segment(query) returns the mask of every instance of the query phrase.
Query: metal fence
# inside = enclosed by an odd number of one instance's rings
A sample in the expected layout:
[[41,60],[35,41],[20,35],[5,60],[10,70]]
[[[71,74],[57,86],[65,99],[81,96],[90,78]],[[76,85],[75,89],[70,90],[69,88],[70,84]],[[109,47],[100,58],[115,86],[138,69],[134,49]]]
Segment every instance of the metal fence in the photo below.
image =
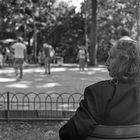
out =
[[67,93],[60,93],[62,94],[54,93],[48,93],[50,94],[44,93],[35,93],[31,92],[26,94],[24,93],[18,93],[6,92],[1,94],[0,95],[0,120],[67,120],[74,114],[76,109],[78,108],[80,100],[83,98],[83,95],[79,93],[71,93],[73,94]]

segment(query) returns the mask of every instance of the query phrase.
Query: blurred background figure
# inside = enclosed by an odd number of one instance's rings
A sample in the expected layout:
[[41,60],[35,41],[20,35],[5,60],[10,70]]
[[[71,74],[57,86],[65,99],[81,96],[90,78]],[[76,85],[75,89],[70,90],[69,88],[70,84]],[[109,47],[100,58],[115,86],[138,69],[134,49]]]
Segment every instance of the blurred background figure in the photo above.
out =
[[82,47],[79,47],[78,56],[77,57],[79,61],[79,70],[85,71],[84,70],[85,66],[86,52],[84,46],[80,46]]
[[42,65],[43,63],[44,65],[44,57],[43,50],[41,49],[38,54],[38,63]]
[[[15,42],[12,46],[12,47],[14,50],[14,56],[15,62],[14,62],[16,77],[17,75],[19,77],[16,79],[18,80],[22,79],[23,73],[23,66],[24,60],[26,56],[26,47],[24,43],[23,42],[23,38],[19,37],[18,36],[17,42]],[[18,75],[18,69],[20,71],[19,76]]]
[[44,43],[43,46],[44,57],[44,61],[45,73],[43,74],[51,74],[51,65],[50,67],[51,62],[51,58],[52,58],[54,54],[54,50],[52,46],[46,43]]

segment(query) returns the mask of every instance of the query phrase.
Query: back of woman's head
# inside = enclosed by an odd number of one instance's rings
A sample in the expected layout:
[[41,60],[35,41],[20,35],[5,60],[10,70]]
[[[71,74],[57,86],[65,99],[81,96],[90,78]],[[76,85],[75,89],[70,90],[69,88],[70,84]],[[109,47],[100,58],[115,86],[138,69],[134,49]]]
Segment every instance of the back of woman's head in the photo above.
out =
[[120,60],[124,61],[122,60],[125,58],[127,58],[127,60],[124,67],[127,67],[127,70],[124,76],[131,77],[138,77],[140,74],[140,49],[136,41],[132,40],[126,40],[128,41],[124,40],[126,41],[121,40],[123,41],[118,41],[117,46],[116,44],[116,48],[119,50],[119,54],[118,54],[120,58]]
[[117,48],[121,50],[123,52],[119,54],[121,55],[119,56],[122,56],[127,55],[129,59],[128,63],[126,65],[130,66],[129,67],[128,70],[126,74],[128,78],[134,78],[137,85],[136,95],[136,99],[137,103],[140,103],[140,47],[136,42],[131,40],[132,41],[124,42],[122,41],[118,42]]
[[[120,67],[122,67],[122,70],[123,72],[118,73],[118,77],[116,77],[117,79],[125,77],[126,78],[131,78],[135,80],[133,81],[135,81],[137,85],[136,96],[136,100],[139,104],[140,102],[140,47],[137,43],[136,41],[132,40],[120,40],[122,41],[118,41],[115,47],[116,47],[120,61],[127,62],[123,64],[125,65],[121,65],[121,62],[119,66]],[[112,80],[112,81],[114,80],[116,84],[116,82],[115,79]]]

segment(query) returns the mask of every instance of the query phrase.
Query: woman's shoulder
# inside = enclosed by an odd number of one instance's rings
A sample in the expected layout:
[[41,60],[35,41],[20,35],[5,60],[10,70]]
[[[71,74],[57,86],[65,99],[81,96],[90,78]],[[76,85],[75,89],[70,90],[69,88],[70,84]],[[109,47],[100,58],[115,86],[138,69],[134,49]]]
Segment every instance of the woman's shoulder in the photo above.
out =
[[114,87],[111,83],[110,80],[103,80],[105,81],[101,81],[94,84],[90,85],[86,88],[86,90],[91,91],[93,94],[98,95],[105,96],[109,95],[109,97],[112,93],[114,89]]
[[112,87],[110,80],[105,80],[98,82],[88,86],[88,88],[92,88],[96,89],[101,88],[105,88]]
[[107,102],[112,96],[114,90],[114,86],[111,84],[110,80],[103,80],[105,81],[101,81],[94,84],[90,85],[87,87],[86,88],[84,94],[84,98],[90,100],[90,99],[94,99],[101,102]]

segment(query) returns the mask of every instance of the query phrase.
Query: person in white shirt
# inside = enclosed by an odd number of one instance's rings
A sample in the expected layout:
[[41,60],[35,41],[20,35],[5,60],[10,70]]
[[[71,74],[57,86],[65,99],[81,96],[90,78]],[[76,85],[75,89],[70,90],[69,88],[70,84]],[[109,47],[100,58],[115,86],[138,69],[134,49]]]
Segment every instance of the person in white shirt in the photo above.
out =
[[[19,37],[18,36],[17,42],[12,45],[12,47],[14,50],[14,54],[15,64],[14,62],[16,76],[18,76],[18,79],[22,79],[23,75],[23,67],[24,59],[26,55],[26,47],[24,43],[23,42],[23,38]],[[20,71],[19,75],[18,73],[18,68]]]

